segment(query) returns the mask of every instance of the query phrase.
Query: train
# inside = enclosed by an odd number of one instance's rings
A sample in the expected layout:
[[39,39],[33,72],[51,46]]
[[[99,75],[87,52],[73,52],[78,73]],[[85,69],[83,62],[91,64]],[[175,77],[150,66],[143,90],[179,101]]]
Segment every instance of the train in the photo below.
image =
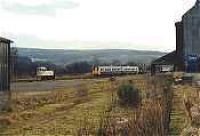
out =
[[36,74],[37,79],[40,80],[51,80],[55,79],[55,72],[52,70],[47,70],[47,68],[45,67],[37,67]]
[[92,75],[96,76],[109,75],[113,75],[128,74],[137,74],[141,71],[140,70],[138,66],[114,66],[110,65],[112,66],[97,66],[93,67],[92,71]]

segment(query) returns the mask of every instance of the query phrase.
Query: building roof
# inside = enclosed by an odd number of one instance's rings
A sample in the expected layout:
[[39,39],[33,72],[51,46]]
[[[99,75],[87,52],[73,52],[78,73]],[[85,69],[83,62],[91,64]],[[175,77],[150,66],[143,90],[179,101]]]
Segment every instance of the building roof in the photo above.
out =
[[176,53],[176,51],[174,51],[157,59],[152,62],[152,64],[157,65],[173,65],[178,63],[179,59],[179,58]]
[[13,41],[12,40],[1,37],[0,36],[0,41],[12,43]]
[[196,17],[200,17],[200,13],[199,15],[200,9],[200,1],[198,0],[197,0],[195,4],[192,8],[187,11],[186,12],[183,16],[183,18],[195,16]]

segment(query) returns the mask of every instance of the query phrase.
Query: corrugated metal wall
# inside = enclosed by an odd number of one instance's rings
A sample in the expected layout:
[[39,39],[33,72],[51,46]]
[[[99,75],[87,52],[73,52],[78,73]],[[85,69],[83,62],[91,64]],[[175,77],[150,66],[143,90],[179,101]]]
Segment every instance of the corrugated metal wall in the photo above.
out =
[[0,42],[0,91],[8,91],[10,88],[9,73],[9,43],[4,42]]
[[197,1],[195,5],[183,15],[183,21],[184,31],[183,29],[184,35],[184,56],[193,55],[200,55],[200,29],[199,31],[200,25],[200,6]]
[[10,83],[10,41],[4,41],[0,40],[0,111],[3,110],[7,109],[9,106],[9,99],[11,98]]

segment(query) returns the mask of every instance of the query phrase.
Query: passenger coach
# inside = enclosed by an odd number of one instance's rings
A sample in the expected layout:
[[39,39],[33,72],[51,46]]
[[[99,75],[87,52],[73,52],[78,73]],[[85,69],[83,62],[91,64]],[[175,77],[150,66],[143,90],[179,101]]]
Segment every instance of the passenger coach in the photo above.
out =
[[137,66],[114,66],[110,65],[112,66],[97,66],[93,68],[92,73],[92,74],[96,76],[105,75],[112,75],[127,74],[138,74],[139,72],[139,67]]

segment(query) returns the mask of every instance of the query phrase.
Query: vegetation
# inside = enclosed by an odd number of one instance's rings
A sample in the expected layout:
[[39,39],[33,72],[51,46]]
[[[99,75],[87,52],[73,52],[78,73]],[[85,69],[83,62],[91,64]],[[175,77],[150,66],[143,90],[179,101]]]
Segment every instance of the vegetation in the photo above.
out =
[[[169,134],[169,126],[171,107],[172,92],[170,88],[170,84],[166,84],[167,78],[165,77],[160,77],[152,78],[141,75],[141,76],[130,76],[117,78],[114,80],[102,79],[98,81],[94,80],[92,84],[79,84],[75,87],[64,89],[57,89],[53,91],[41,92],[35,92],[19,93],[13,94],[12,101],[14,106],[12,112],[3,114],[0,116],[0,120],[4,120],[4,124],[0,129],[1,133],[5,134],[9,132],[9,134],[21,134],[28,135],[36,133],[40,135],[48,135],[52,134],[63,135],[95,135],[99,136],[106,135],[112,136],[121,135],[139,135],[137,136],[155,135],[164,136]],[[122,105],[118,101],[123,101],[126,105]],[[134,99],[128,96],[130,95],[136,99]]]
[[[50,62],[46,62],[40,61],[34,62],[33,63],[31,59],[27,57],[17,56],[15,71],[17,75],[18,78],[23,77],[34,77],[36,73],[36,68],[40,66],[43,66],[48,68],[49,69],[55,70],[59,67],[54,64]],[[59,73],[62,69],[59,69],[60,71],[58,71],[58,75]]]
[[87,73],[91,72],[92,67],[88,62],[84,61],[85,62],[77,62],[70,64],[66,66],[66,72],[72,74],[76,74]]
[[[72,135],[75,133],[75,129],[79,126],[79,123],[86,111],[92,112],[92,115],[86,116],[94,119],[98,116],[98,114],[102,112],[103,107],[107,104],[110,93],[105,91],[109,86],[110,83],[105,80],[97,83],[94,80],[91,85],[83,84],[76,87],[72,87],[64,89],[56,89],[52,91],[26,92],[20,93],[14,92],[12,98],[13,111],[8,113],[0,114],[0,120],[4,120],[4,124],[0,124],[0,134],[4,135],[9,134],[19,135],[23,134],[26,136],[37,134],[44,136],[47,135],[52,135],[56,134],[61,135]],[[81,92],[84,91],[84,93]]]
[[[148,77],[146,76],[137,76],[133,77],[125,77],[119,80],[110,80],[104,79],[104,81],[100,83],[95,82],[91,85],[82,84],[77,86],[76,88],[60,89],[49,92],[31,92],[31,95],[26,93],[22,94],[14,94],[11,102],[13,106],[11,112],[0,114],[0,132],[4,134],[9,132],[13,134],[21,134],[22,132],[28,135],[37,132],[38,128],[42,130],[39,134],[43,135],[52,133],[54,128],[59,129],[55,133],[74,135],[108,135],[112,136],[119,135],[137,135],[141,136],[152,135],[157,135],[161,136],[170,135],[180,135],[184,136],[199,135],[200,122],[199,97],[199,90],[200,89],[185,85],[176,85],[172,92],[171,87],[171,77],[165,76]],[[69,64],[64,67],[58,66],[49,62],[40,61],[32,62],[30,58],[17,56],[17,64],[16,71],[18,75],[29,76],[34,76],[36,67],[41,66],[46,66],[47,68],[56,70],[57,75],[58,74],[74,73],[73,74],[90,72],[92,64],[86,61]],[[115,60],[111,63],[115,64],[119,63],[119,61]]]
[[129,106],[128,105],[134,106],[136,108],[140,105],[141,99],[140,93],[138,89],[133,86],[129,84],[124,84],[126,85],[121,85],[119,88],[117,93],[121,104]]
[[53,64],[53,63],[45,61],[40,61],[32,62],[31,58],[19,56],[17,58],[15,70],[16,70],[15,74],[16,73],[18,78],[25,77],[34,77],[36,74],[36,68],[40,66],[42,66],[46,67],[51,70],[55,70],[56,74],[56,75],[61,76],[67,74],[75,74],[86,73],[91,72],[92,66],[87,62],[78,62],[70,64],[65,67]]
[[[129,65],[144,64],[148,64],[154,59],[160,56],[164,55],[164,53],[156,52],[141,51],[117,50],[105,50],[81,51],[77,51],[55,50],[33,49],[18,48],[12,50],[12,54],[14,54],[16,58],[15,59],[15,72],[13,69],[12,72],[17,74],[12,78],[27,78],[34,77],[36,73],[36,68],[39,66],[44,66],[48,68],[48,69],[55,70],[57,76],[62,76],[68,74],[79,74],[91,72],[92,66],[97,65]],[[136,58],[130,58],[129,57],[130,56],[136,56]],[[127,55],[129,54],[134,54],[136,55]],[[126,59],[123,57],[128,57],[128,58]],[[123,61],[125,60],[129,60],[127,61]],[[48,54],[48,56],[45,55]],[[140,70],[141,72],[141,67]]]
[[[60,65],[56,65],[49,61],[33,61],[28,57],[21,56],[17,56],[16,62],[15,72],[12,71],[12,75],[14,75],[13,73],[16,73],[15,78],[24,78],[35,77],[36,73],[36,68],[40,66],[43,66],[50,70],[54,70],[55,71],[57,76],[62,76],[67,74],[67,75],[71,74],[75,75],[76,74],[81,74],[90,73],[92,69],[93,66],[98,64],[107,65],[116,64],[114,65],[119,65],[121,64],[120,61],[114,60],[114,63],[101,63],[97,60],[94,60],[94,62],[81,61],[79,62],[74,62],[65,66]],[[125,65],[134,65],[137,63],[131,62],[133,63],[129,62],[126,64],[125,62]],[[140,70],[141,72],[141,68],[140,66]]]
[[[112,91],[111,89],[112,95],[109,106],[105,107],[103,113],[101,114],[97,128],[91,127],[93,125],[88,125],[88,122],[82,122],[83,126],[76,131],[80,133],[80,132],[84,135],[98,135],[102,136],[103,135],[107,136],[108,135],[112,136],[121,135],[129,135],[144,136],[148,135],[153,136],[164,136],[169,134],[169,129],[170,115],[171,107],[172,93],[169,86],[165,83],[166,78],[162,79],[164,77],[157,79],[158,78],[145,80],[142,78],[136,79],[132,79],[125,82],[120,82],[121,85],[117,87],[118,88],[116,91],[116,86],[120,83],[115,83]],[[121,100],[125,100],[125,102],[135,101],[132,99],[127,100],[127,94],[136,91],[140,91],[143,95],[141,107],[133,108],[129,106],[122,106],[116,103],[116,93],[121,96],[118,98]],[[148,93],[152,93],[151,96],[147,96]],[[138,88],[137,90],[133,85],[137,86]],[[150,90],[155,89],[155,85],[157,90]],[[151,80],[151,82],[148,81]],[[114,91],[114,96],[113,94]]]
[[170,127],[171,131],[171,135],[192,136],[190,135],[200,135],[199,131],[200,127],[200,119],[199,100],[199,88],[185,84],[186,85],[176,85],[174,89],[173,88],[174,93],[173,104],[172,110]]

